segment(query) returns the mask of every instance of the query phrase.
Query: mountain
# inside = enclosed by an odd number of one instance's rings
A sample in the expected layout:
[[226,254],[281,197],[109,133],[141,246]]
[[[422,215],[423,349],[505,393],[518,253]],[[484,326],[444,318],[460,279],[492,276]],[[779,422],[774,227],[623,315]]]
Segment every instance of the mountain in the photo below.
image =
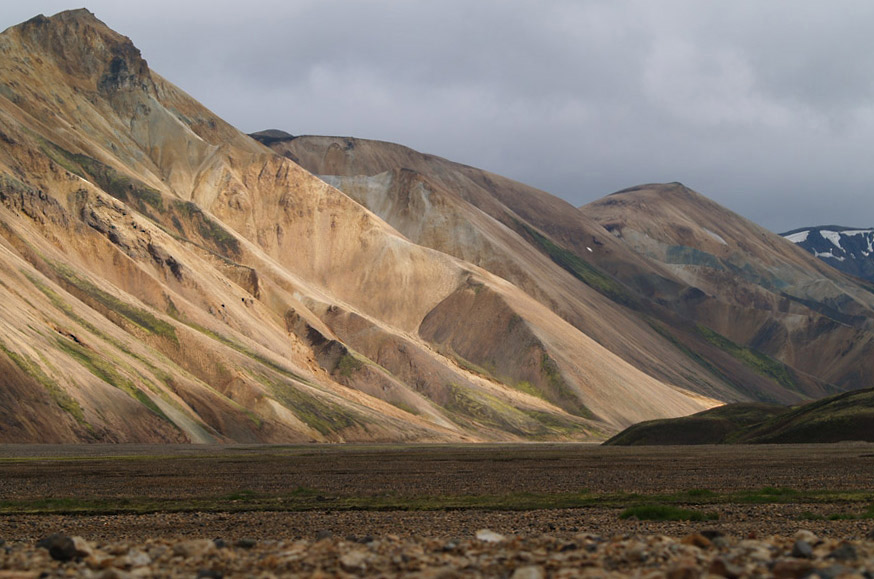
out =
[[607,441],[607,445],[633,446],[648,445],[798,443],[831,443],[845,441],[861,441],[874,442],[874,389],[866,389],[832,396],[792,408],[759,404],[732,404],[706,411],[687,417],[648,421],[634,425]]
[[193,442],[601,440],[638,421],[690,415],[727,402],[794,403],[872,384],[873,289],[677,183],[628,189],[582,208],[501,176],[388,143],[341,137],[296,136],[276,129],[245,136],[151,69],[131,40],[111,30],[85,9],[27,21],[0,33],[0,300],[0,442]]
[[[663,416],[682,416],[718,404],[725,385],[704,371],[678,372],[654,354],[637,355],[636,344],[658,334],[602,294],[625,294],[607,273],[581,270],[601,285],[572,303],[552,305],[547,290],[579,281],[541,253],[551,241],[532,228],[526,240],[486,218],[466,224],[449,197],[434,196],[433,217],[456,224],[460,257],[417,242],[335,187],[240,132],[153,71],[130,40],[108,28],[86,9],[41,16],[0,33],[0,442],[427,441],[598,439],[633,422]],[[571,208],[555,207],[554,216],[582,243],[620,247]],[[614,324],[617,343],[601,343],[567,319],[603,328]],[[527,188],[493,176],[497,187],[523,210]],[[490,244],[511,255],[492,267],[506,278],[478,264]],[[260,137],[284,143],[290,136],[271,132]],[[515,268],[523,288],[508,279]],[[627,251],[635,267],[647,266]]]
[[751,222],[678,183],[641,186],[621,191],[582,207],[581,211],[595,220],[639,255],[667,268],[688,285],[688,300],[667,305],[696,326],[692,329],[715,346],[749,362],[790,388],[814,399],[845,390],[865,388],[874,383],[874,286],[840,273],[788,241]]
[[870,282],[874,282],[874,229],[868,229],[833,226],[821,226],[796,229],[780,235],[844,273],[864,279]]
[[619,192],[578,210],[551,195],[480,170],[388,143],[343,137],[290,136],[270,144],[274,150],[294,160],[372,210],[413,241],[471,261],[515,283],[573,325],[632,364],[659,379],[723,401],[758,401],[787,404],[869,385],[872,373],[871,334],[873,294],[780,238],[679,184],[646,185]]

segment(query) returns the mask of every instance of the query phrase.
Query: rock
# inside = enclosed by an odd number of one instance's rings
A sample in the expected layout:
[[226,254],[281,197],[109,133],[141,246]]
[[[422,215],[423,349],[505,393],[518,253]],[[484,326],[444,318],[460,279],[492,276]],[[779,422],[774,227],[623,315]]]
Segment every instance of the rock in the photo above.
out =
[[127,555],[129,565],[133,568],[146,567],[152,563],[152,558],[146,553],[138,549],[130,549]]
[[780,578],[793,579],[809,576],[813,570],[813,564],[807,561],[787,560],[782,560],[775,563],[772,572],[775,578]]
[[512,575],[510,579],[544,579],[546,575],[542,567],[538,566],[526,566],[517,568]]
[[242,538],[235,542],[235,546],[242,549],[251,549],[258,545],[256,541],[250,538]]
[[821,569],[817,569],[816,574],[822,579],[835,579],[853,574],[853,570],[841,565],[834,565]]
[[90,569],[105,569],[112,566],[117,558],[114,556],[100,550],[95,550],[92,555],[88,557],[85,561],[87,565]]
[[811,545],[815,545],[819,540],[817,536],[813,533],[811,531],[802,529],[795,533],[794,538],[797,540],[801,540],[805,541]]
[[223,549],[227,547],[227,543],[222,539],[220,538],[216,538],[212,540],[214,541],[213,542],[218,549]]
[[798,539],[795,542],[792,549],[791,556],[797,558],[811,559],[814,555],[812,546],[807,541]]
[[94,554],[95,550],[86,540],[81,537],[77,536],[70,537],[73,542],[76,553],[75,557],[80,559],[89,557]]
[[858,557],[855,547],[848,543],[843,543],[825,558],[834,559],[840,561],[851,561],[857,559]]
[[213,541],[206,539],[202,539],[200,540],[191,540],[182,542],[174,545],[173,550],[174,555],[180,556],[188,558],[201,556],[215,549],[215,545]]
[[638,542],[634,544],[627,550],[625,560],[636,563],[644,561],[648,558],[647,545],[641,542]]
[[[874,528],[872,528],[868,533],[866,536],[866,539],[873,541],[874,541]],[[0,545],[2,545],[2,540],[0,540]]]
[[197,579],[223,579],[224,575],[221,571],[214,570],[210,569],[200,569],[197,573]]
[[695,534],[691,534],[683,538],[681,542],[686,545],[692,545],[704,549],[712,547],[712,542],[708,539],[702,535],[697,533]]
[[725,577],[731,579],[735,579],[742,576],[744,573],[743,567],[732,563],[721,558],[717,558],[712,561],[709,569],[709,573],[715,575]]
[[701,572],[695,565],[681,565],[671,568],[666,574],[666,579],[699,579]]
[[367,563],[369,557],[368,552],[357,550],[343,554],[340,558],[340,564],[343,569],[349,572],[359,571],[366,569]]
[[507,539],[505,536],[487,529],[481,529],[476,532],[476,539],[488,543],[499,543],[507,541]]
[[700,532],[700,534],[709,540],[712,541],[717,538],[721,537],[725,537],[725,533],[719,529],[705,529]]
[[319,541],[332,538],[333,536],[333,532],[326,529],[322,529],[317,532],[315,536],[316,541]]
[[69,561],[73,559],[77,556],[77,551],[76,546],[72,538],[68,536],[60,534],[53,534],[37,542],[36,546],[48,550],[51,557],[56,560],[61,561]]
[[559,552],[563,553],[579,549],[579,545],[576,542],[570,541],[562,544],[559,549]]

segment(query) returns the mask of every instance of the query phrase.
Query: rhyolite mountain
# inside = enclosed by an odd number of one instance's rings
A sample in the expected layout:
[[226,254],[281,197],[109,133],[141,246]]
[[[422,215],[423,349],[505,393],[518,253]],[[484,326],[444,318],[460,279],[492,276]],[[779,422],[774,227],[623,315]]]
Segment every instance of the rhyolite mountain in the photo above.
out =
[[871,385],[874,368],[872,337],[874,296],[871,289],[836,271],[779,237],[678,183],[644,185],[616,193],[578,209],[549,194],[484,171],[388,143],[349,137],[290,136],[270,142],[270,147],[324,179],[369,208],[415,242],[473,262],[524,289],[571,324],[629,362],[661,380],[724,401],[757,401],[787,404]]
[[227,124],[152,70],[129,39],[109,29],[86,9],[31,19],[0,34],[0,210],[0,441],[303,441],[384,440],[444,441],[597,438],[646,417],[686,415],[720,401],[660,378],[617,355],[519,287],[473,263],[414,242],[357,201]]
[[50,442],[77,441],[200,442],[574,440],[601,439],[641,420],[689,415],[726,402],[762,401],[791,403],[870,385],[873,293],[866,286],[678,184],[644,186],[579,209],[549,194],[487,172],[386,143],[343,138],[297,137],[275,129],[247,137],[150,69],[131,40],[109,29],[86,9],[31,19],[0,34],[0,320],[0,441]]
[[842,272],[864,279],[870,282],[874,282],[874,228],[858,228],[835,226],[819,226],[797,229],[781,234],[785,238],[819,258]]

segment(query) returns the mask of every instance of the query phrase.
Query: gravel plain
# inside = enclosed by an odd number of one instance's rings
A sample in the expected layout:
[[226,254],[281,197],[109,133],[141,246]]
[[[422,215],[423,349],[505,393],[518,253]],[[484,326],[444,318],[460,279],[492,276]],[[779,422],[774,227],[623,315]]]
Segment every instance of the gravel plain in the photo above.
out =
[[[739,447],[610,448],[587,445],[529,444],[521,445],[445,446],[141,447],[0,447],[0,578],[58,576],[130,577],[413,576],[431,577],[716,576],[735,577],[874,576],[874,519],[854,518],[874,501],[874,444]],[[357,496],[407,497],[572,492],[657,494],[700,488],[715,493],[766,488],[845,491],[853,499],[831,501],[688,505],[690,509],[718,512],[718,520],[698,522],[619,519],[620,506],[523,510],[337,510],[329,505],[308,511],[96,513],[29,513],[9,501],[34,501],[45,497],[99,500],[139,497],[187,499],[229,496],[234,493],[282,494],[306,487],[330,497]],[[40,542],[55,534],[56,548]]]

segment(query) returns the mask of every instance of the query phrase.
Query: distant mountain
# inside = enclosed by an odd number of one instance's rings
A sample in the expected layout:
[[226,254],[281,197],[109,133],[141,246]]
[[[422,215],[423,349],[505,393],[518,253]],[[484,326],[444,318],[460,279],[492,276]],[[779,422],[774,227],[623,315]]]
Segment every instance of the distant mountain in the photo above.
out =
[[[582,211],[641,256],[668,269],[688,286],[680,300],[664,304],[691,324],[692,333],[704,334],[709,342],[806,397],[817,398],[844,390],[874,386],[874,286],[835,270],[783,238],[734,213],[680,183],[643,185],[620,191],[582,207]],[[680,343],[687,344],[688,331],[669,329]],[[788,401],[758,397],[759,401],[784,403]],[[758,363],[752,359],[764,354]]]
[[869,281],[874,282],[874,228],[856,228],[836,226],[820,226],[796,229],[780,235],[821,259],[830,265],[843,272]]
[[845,441],[861,441],[874,442],[874,389],[866,389],[833,396],[791,408],[758,404],[731,404],[682,418],[649,421],[634,425],[610,439],[604,444],[626,446],[659,445],[782,443],[831,443]]

